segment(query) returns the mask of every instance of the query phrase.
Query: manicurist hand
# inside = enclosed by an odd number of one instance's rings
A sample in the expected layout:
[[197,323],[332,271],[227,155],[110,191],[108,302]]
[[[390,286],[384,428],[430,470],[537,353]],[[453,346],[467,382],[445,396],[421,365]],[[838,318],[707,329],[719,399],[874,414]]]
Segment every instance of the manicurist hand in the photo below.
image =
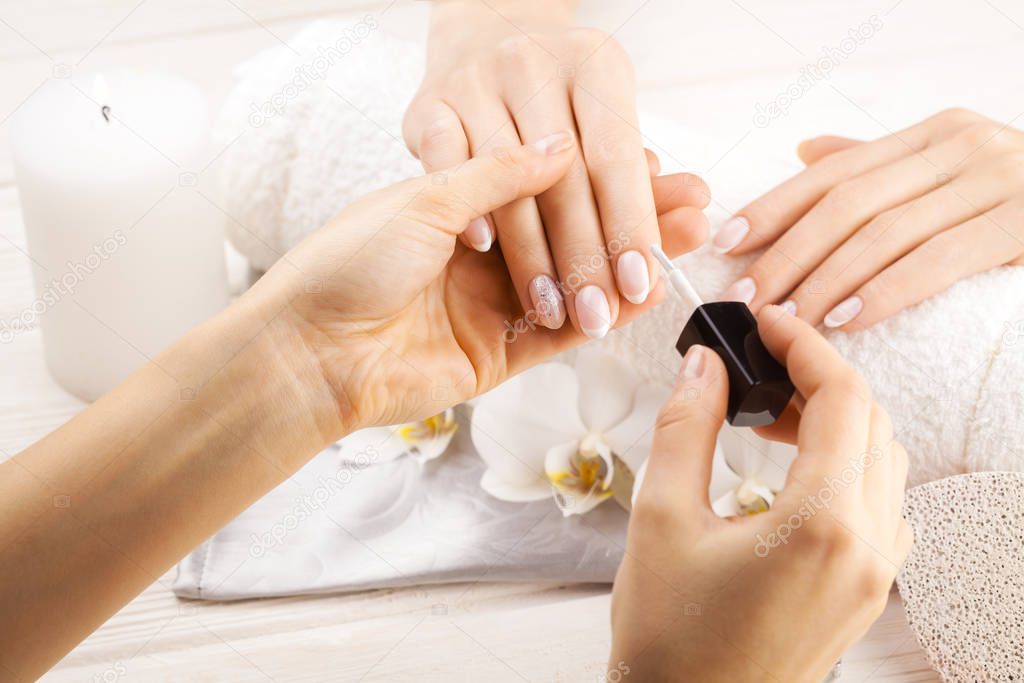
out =
[[[323,380],[339,401],[339,414],[352,416],[350,427],[397,423],[425,417],[486,390],[556,352],[586,339],[569,325],[554,331],[540,324],[543,316],[561,305],[562,291],[553,282],[536,304],[528,300],[525,309],[498,251],[480,254],[455,241],[476,218],[515,201],[532,197],[559,182],[575,161],[576,147],[572,133],[564,131],[542,136],[528,145],[496,149],[443,173],[415,179],[371,195],[344,210],[337,218],[294,250],[264,278],[270,301],[288,300],[284,319],[302,340],[296,352],[310,351],[323,369]],[[673,255],[696,247],[704,238],[704,224],[667,217],[657,237]],[[655,304],[663,294],[657,280],[645,304],[626,307],[617,321],[621,325]],[[606,256],[591,261],[597,268],[607,266]],[[259,300],[263,290],[252,293]]]
[[1024,133],[967,110],[947,110],[907,129],[868,143],[825,135],[802,143],[799,152],[808,168],[739,211],[716,235],[713,243],[721,251],[740,255],[768,244],[768,249],[722,297],[747,301],[755,309],[767,303],[787,302],[803,320],[851,330],[867,327],[948,287],[957,280],[1004,264],[1024,264]]
[[590,29],[571,28],[574,2],[563,0],[453,0],[434,3],[425,78],[406,114],[403,129],[406,142],[428,172],[451,167],[496,148],[532,142],[556,129],[574,130],[580,150],[568,173],[536,197],[525,197],[475,220],[461,236],[465,244],[484,253],[499,244],[521,306],[536,309],[555,282],[572,283],[564,304],[538,319],[541,325],[558,330],[568,317],[575,328],[596,339],[605,335],[612,323],[648,298],[659,272],[648,247],[659,242],[659,218],[704,225],[700,210],[710,201],[707,187],[699,178],[684,173],[657,178],[657,160],[644,150],[637,122],[633,73],[628,57],[612,37]]
[[[516,200],[543,192],[564,177],[577,155],[573,134],[567,131],[542,134],[529,145],[497,149],[448,171],[408,181],[364,197],[286,255],[258,283],[227,310],[193,330],[67,424],[0,465],[0,546],[0,679],[32,681],[184,555],[289,476],[326,445],[361,427],[421,419],[485,390],[557,352],[587,339],[569,325],[554,331],[537,324],[538,310],[524,309],[499,252],[474,253],[456,240],[473,219]],[[675,255],[702,242],[704,225],[663,219],[660,240]],[[624,309],[619,324],[654,305],[664,292],[658,284],[643,304]]]
[[792,410],[785,420],[762,434],[796,440],[799,451],[784,488],[768,512],[749,517],[720,519],[711,511],[708,490],[715,439],[724,417],[728,383],[722,361],[706,347],[693,347],[685,357],[673,397],[662,409],[647,469],[631,518],[625,556],[615,581],[612,610],[613,644],[608,670],[629,670],[630,678],[647,681],[733,681],[766,680],[820,682],[843,653],[883,611],[894,576],[909,552],[913,535],[900,515],[908,461],[902,447],[895,441],[889,416],[871,400],[866,384],[809,325],[773,306],[759,314],[759,327],[771,353],[786,364],[796,388],[807,401],[800,416]]

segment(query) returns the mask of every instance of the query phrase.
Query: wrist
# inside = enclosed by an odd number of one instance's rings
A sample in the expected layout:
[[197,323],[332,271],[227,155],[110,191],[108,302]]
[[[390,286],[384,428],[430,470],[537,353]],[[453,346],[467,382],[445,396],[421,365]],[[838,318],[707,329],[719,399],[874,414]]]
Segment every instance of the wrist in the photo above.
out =
[[231,431],[242,434],[268,457],[280,458],[282,467],[295,468],[324,447],[357,428],[347,403],[340,400],[326,380],[318,359],[305,342],[288,303],[249,292],[220,314],[189,333],[158,360],[177,380],[183,398],[193,396],[198,408]]

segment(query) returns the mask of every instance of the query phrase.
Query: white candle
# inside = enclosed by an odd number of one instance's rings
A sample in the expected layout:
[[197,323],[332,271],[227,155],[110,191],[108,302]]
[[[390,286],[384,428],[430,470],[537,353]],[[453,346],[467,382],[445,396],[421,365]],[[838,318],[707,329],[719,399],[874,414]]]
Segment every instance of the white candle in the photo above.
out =
[[25,103],[11,122],[12,149],[37,299],[14,320],[0,321],[0,332],[9,338],[39,325],[42,331],[47,365],[55,379],[68,391],[86,400],[94,400],[158,353],[168,343],[227,304],[227,290],[223,246],[223,216],[195,187],[198,165],[206,151],[208,127],[205,98],[192,84],[163,74],[120,72],[100,77],[51,81]]

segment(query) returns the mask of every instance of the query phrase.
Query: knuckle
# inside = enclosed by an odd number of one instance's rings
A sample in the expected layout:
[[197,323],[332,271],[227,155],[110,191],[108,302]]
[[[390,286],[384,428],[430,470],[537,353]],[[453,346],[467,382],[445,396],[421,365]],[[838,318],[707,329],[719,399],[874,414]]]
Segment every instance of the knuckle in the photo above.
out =
[[853,213],[858,206],[863,203],[866,192],[871,189],[864,186],[864,182],[857,180],[847,180],[839,183],[827,191],[820,205],[830,214],[844,214]]
[[976,122],[982,120],[982,116],[966,108],[958,107],[953,107],[941,111],[933,116],[931,120],[946,124],[951,124],[957,126],[966,126]]
[[895,209],[889,209],[880,213],[863,226],[854,236],[855,239],[864,240],[867,244],[871,244],[885,236],[905,212],[905,210]]
[[704,411],[693,410],[692,399],[688,400],[685,396],[677,394],[672,396],[661,408],[656,419],[655,430],[659,431],[689,425],[699,421],[699,414]]
[[533,42],[527,35],[519,34],[501,40],[495,47],[495,56],[499,67],[508,67],[517,68],[523,65],[527,59],[531,59],[535,51]]
[[587,166],[592,170],[619,169],[632,167],[645,163],[643,147],[634,130],[623,123],[622,125],[605,126],[589,135],[589,140],[584,141],[584,150]]
[[446,186],[428,186],[414,201],[410,207],[429,223],[454,224],[469,220],[471,211],[470,207],[457,192]]
[[588,27],[579,27],[571,30],[569,36],[569,40],[572,45],[578,48],[587,49],[593,49],[606,42],[611,42],[609,34],[599,29]]
[[876,431],[886,443],[881,445],[886,445],[891,441],[893,432],[893,422],[889,413],[876,403],[872,407],[872,417]]
[[997,163],[997,171],[998,175],[1009,179],[1017,185],[1024,184],[1024,149],[1015,148],[1013,151],[1008,152],[1000,157]]
[[418,149],[421,157],[429,157],[440,151],[449,150],[457,146],[465,146],[465,138],[458,121],[453,117],[444,117],[430,122],[421,129],[418,142]]
[[[888,594],[894,577],[894,571],[890,565],[876,556],[867,556],[862,550],[860,554],[865,555],[865,560],[861,566],[855,585],[855,590],[866,599],[881,598]],[[869,551],[873,555],[875,551]]]
[[802,527],[803,532],[801,536],[802,542],[815,552],[829,561],[837,561],[842,562],[850,557],[854,551],[854,540],[852,534],[848,532],[837,522],[828,515],[818,515],[807,520]]
[[959,138],[967,145],[972,148],[976,148],[986,144],[990,145],[998,143],[1003,128],[994,122],[988,121],[980,121],[966,126],[959,134]]

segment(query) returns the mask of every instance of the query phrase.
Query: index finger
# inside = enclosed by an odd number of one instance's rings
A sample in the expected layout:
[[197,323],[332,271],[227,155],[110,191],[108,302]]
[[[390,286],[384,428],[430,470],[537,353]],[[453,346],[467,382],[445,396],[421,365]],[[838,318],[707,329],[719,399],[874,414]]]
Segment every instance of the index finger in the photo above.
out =
[[806,401],[800,420],[798,435],[799,454],[791,470],[794,480],[805,481],[804,475],[833,477],[849,465],[851,459],[862,455],[866,448],[870,433],[873,402],[866,382],[813,327],[777,306],[765,306],[758,315],[758,327],[765,345],[775,358],[786,366],[793,384]]

